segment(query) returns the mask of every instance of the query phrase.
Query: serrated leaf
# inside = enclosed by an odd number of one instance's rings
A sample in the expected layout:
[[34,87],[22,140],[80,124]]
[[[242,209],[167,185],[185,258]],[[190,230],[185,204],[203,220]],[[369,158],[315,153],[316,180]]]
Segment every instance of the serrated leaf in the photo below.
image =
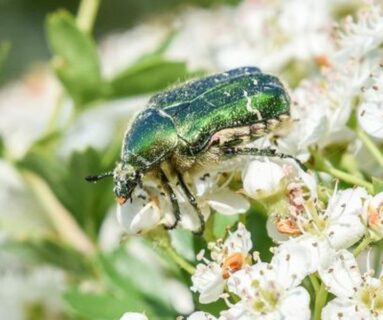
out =
[[111,80],[109,84],[109,97],[123,97],[153,92],[161,90],[178,81],[186,78],[191,75],[187,71],[186,64],[182,62],[175,62],[164,59],[158,56],[151,56],[140,61],[120,73]]
[[377,193],[383,192],[383,180],[379,178],[375,177],[372,177],[372,182],[374,190],[374,194],[379,194]]
[[82,107],[87,103],[97,99],[101,94],[102,82],[99,61],[96,47],[91,37],[77,28],[74,17],[69,13],[62,10],[48,16],[46,27],[48,40],[51,48],[54,54],[53,67],[58,77],[67,91],[74,100],[78,107]]

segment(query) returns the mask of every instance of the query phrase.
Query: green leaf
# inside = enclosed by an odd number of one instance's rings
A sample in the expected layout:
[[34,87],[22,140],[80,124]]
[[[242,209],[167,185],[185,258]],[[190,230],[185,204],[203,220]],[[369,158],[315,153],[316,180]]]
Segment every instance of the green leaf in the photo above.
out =
[[145,301],[150,303],[152,311],[151,312],[157,315],[167,316],[174,315],[172,312],[166,285],[166,279],[162,273],[157,269],[155,262],[153,265],[145,263],[138,259],[122,247],[108,254],[101,255],[98,260],[100,264],[102,272],[102,276],[110,283],[112,291],[120,290],[129,296],[140,296]]
[[51,48],[54,54],[53,66],[58,77],[67,91],[72,97],[78,107],[82,107],[87,103],[96,99],[101,95],[102,82],[99,61],[96,47],[91,37],[87,34],[79,30],[76,25],[74,17],[65,11],[59,11],[48,16],[46,27],[48,40]]
[[[166,295],[164,280],[159,273],[158,269],[153,268],[150,264],[146,264],[137,259],[122,248],[111,253],[103,254],[97,257],[95,264],[100,272],[99,277],[102,282],[106,285],[104,291],[99,293],[88,293],[82,292],[77,289],[72,289],[67,292],[64,297],[74,313],[87,319],[98,319],[102,320],[119,319],[124,312],[143,312],[151,319],[173,319],[177,316],[163,300]],[[162,289],[162,295],[155,294]]]
[[174,62],[166,60],[158,56],[152,56],[143,59],[127,69],[123,71],[110,81],[109,86],[109,97],[123,97],[153,92],[161,90],[178,81],[191,76],[187,71],[186,64],[182,62]]
[[105,179],[96,184],[91,184],[84,179],[85,176],[109,170],[114,165],[111,163],[103,163],[103,155],[90,148],[81,152],[74,152],[69,160],[65,162],[53,157],[51,154],[41,151],[42,146],[35,146],[19,164],[23,168],[28,169],[36,173],[46,181],[60,202],[64,205],[90,237],[96,239],[100,227],[106,213],[112,204],[114,199],[112,191],[112,179]]
[[238,221],[239,217],[239,215],[230,215],[216,214],[214,218],[214,224],[213,231],[216,238],[221,238],[221,239],[225,236],[227,228],[232,226]]
[[81,253],[66,245],[46,238],[45,240],[23,241],[12,242],[7,244],[6,248],[19,254],[24,257],[28,257],[30,261],[34,261],[37,263],[49,264],[65,270],[75,277],[86,277],[92,275],[93,269],[89,261]]
[[267,233],[266,222],[267,224],[267,216],[261,214],[262,208],[259,204],[253,204],[251,211],[247,215],[246,228],[251,234],[251,238],[253,245],[253,249],[259,252],[262,261],[267,262],[271,260],[272,256],[270,249],[273,245],[273,242]]
[[372,182],[374,190],[374,193],[377,194],[381,192],[383,192],[383,180],[379,178],[375,177],[372,177]]
[[72,311],[75,315],[84,317],[84,319],[95,320],[115,320],[120,318],[125,312],[130,311],[145,312],[144,306],[136,305],[132,305],[123,298],[114,296],[114,295],[108,292],[99,294],[82,292],[78,289],[71,289],[64,294],[64,299]]
[[0,45],[0,74],[2,70],[9,53],[10,49],[11,46],[9,42],[1,42]]

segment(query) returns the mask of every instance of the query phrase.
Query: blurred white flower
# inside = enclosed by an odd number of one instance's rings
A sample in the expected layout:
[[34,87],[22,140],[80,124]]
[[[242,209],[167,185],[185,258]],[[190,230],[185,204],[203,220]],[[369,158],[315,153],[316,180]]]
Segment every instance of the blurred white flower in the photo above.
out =
[[119,319],[122,320],[148,320],[147,316],[145,314],[133,312],[127,312],[123,314],[123,316]]
[[338,53],[339,58],[344,60],[350,58],[358,59],[380,46],[383,41],[383,15],[381,6],[371,1],[367,7],[359,11],[355,20],[350,15],[346,20],[341,31],[338,33],[340,50]]
[[0,304],[1,316],[8,320],[24,320],[27,316],[26,312],[32,305],[40,306],[45,315],[53,317],[60,314],[63,310],[61,295],[64,291],[66,287],[65,280],[65,276],[63,272],[57,269],[47,266],[31,267],[26,266],[24,261],[19,260],[7,266],[3,251],[1,255],[2,263],[0,274]]
[[193,286],[191,288],[192,291],[200,293],[199,300],[202,303],[209,303],[218,300],[222,294],[227,280],[230,276],[250,263],[251,263],[251,257],[249,253],[252,247],[251,236],[243,224],[239,223],[236,231],[230,234],[228,238],[223,243],[219,242],[210,244],[211,254],[212,261],[202,257],[200,257],[204,263],[199,263],[196,268],[196,271],[192,277]]
[[234,305],[230,305],[230,309],[221,313],[223,319],[229,320],[266,319],[282,319],[286,320],[291,319],[299,319],[306,320],[310,319],[309,294],[304,288],[298,285],[308,273],[308,267],[310,263],[310,255],[304,247],[291,247],[287,246],[278,250],[274,256],[270,264],[259,262],[251,266],[248,266],[232,275],[228,281],[228,289],[232,292],[239,296],[241,300]]
[[8,237],[13,238],[41,238],[48,235],[52,230],[50,222],[45,215],[45,211],[32,195],[30,190],[22,177],[15,167],[5,161],[0,159],[0,174],[1,178],[0,199],[0,203],[2,208],[0,212],[0,221],[1,229],[0,234],[4,234]]
[[12,83],[8,85],[0,90],[0,135],[3,139],[8,153],[13,157],[20,158],[26,153],[28,149],[42,134],[46,128],[48,120],[53,109],[59,90],[58,84],[54,77],[44,68],[35,71],[27,75],[24,80]]
[[320,277],[326,286],[329,292],[335,295],[335,298],[326,305],[322,311],[322,319],[326,320],[330,320],[339,318],[339,314],[347,315],[347,319],[383,319],[383,274],[378,278],[373,277],[371,271],[363,275],[360,272],[355,258],[351,253],[346,250],[340,250],[326,266],[319,270]]

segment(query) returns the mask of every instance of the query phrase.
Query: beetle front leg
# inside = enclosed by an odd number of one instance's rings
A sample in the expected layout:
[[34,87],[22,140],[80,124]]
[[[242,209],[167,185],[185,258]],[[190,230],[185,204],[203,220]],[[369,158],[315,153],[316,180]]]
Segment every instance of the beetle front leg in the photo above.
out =
[[277,152],[275,149],[269,148],[261,149],[257,148],[245,147],[226,147],[222,148],[224,154],[227,155],[233,155],[231,156],[240,155],[245,155],[264,156],[269,157],[288,158],[293,159],[304,171],[308,171],[305,165],[298,159],[293,156],[282,153]]
[[181,173],[177,171],[177,176],[180,183],[180,185],[186,195],[188,199],[190,204],[192,205],[196,212],[200,221],[200,229],[196,232],[194,232],[195,234],[202,235],[204,231],[205,227],[205,222],[200,207],[199,207],[195,197],[191,192],[185,182],[183,177]]
[[165,229],[170,230],[175,229],[178,224],[180,220],[180,210],[178,201],[176,195],[173,190],[170,184],[169,180],[166,175],[161,169],[159,172],[159,176],[164,187],[165,191],[169,197],[169,198],[171,202],[175,218],[175,222],[169,226],[165,226]]

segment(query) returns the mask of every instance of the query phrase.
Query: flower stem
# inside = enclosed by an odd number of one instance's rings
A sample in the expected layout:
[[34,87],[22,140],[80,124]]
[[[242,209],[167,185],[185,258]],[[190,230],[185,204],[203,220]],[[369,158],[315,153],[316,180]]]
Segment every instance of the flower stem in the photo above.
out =
[[311,153],[314,159],[314,169],[320,171],[326,172],[334,177],[339,179],[350,184],[365,187],[369,193],[373,193],[374,189],[373,184],[357,176],[333,167],[331,163],[315,150],[311,149]]
[[170,245],[167,245],[163,246],[163,248],[164,250],[171,259],[183,269],[187,272],[192,275],[195,271],[195,267],[188,262],[176,252],[176,250]]
[[316,295],[314,310],[314,320],[320,320],[321,318],[321,314],[323,307],[325,304],[327,300],[328,293],[323,282],[322,283]]
[[353,253],[353,254],[356,258],[367,246],[369,246],[372,241],[371,237],[369,236],[365,236],[364,238],[354,250]]
[[97,250],[96,246],[83,231],[71,214],[62,205],[55,196],[45,181],[35,174],[29,171],[22,171],[23,176],[46,211],[49,218],[52,224],[63,241],[70,245],[87,256],[91,256],[95,254]]
[[81,2],[78,10],[76,22],[78,27],[83,31],[87,33],[89,33],[92,31],[97,14],[100,4],[100,0],[82,0]]
[[323,171],[324,171],[339,179],[351,184],[361,186],[366,188],[369,193],[373,193],[374,189],[372,184],[356,176],[335,168],[327,163]]
[[319,289],[320,289],[320,284],[316,275],[314,274],[310,274],[309,277],[311,283],[313,288],[314,288],[315,294],[317,294]]
[[355,130],[359,139],[360,139],[365,146],[382,168],[383,166],[383,154],[376,145],[371,139],[363,130],[363,129],[358,126],[357,126]]

